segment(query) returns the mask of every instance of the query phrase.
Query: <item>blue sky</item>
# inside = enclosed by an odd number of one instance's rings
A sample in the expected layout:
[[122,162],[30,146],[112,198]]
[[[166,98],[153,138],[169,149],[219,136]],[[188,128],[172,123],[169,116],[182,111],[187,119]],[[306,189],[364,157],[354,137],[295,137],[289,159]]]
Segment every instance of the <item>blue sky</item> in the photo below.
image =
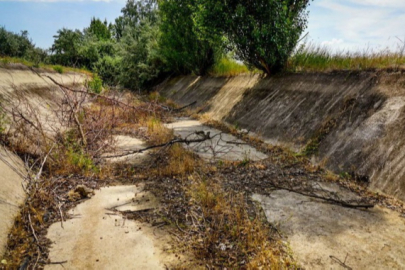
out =
[[[405,0],[316,0],[311,2],[308,28],[309,36],[308,40],[314,43],[328,46],[336,50],[364,51],[368,48],[381,49],[388,47],[395,49],[399,43],[398,38],[405,41]],[[0,25],[11,31],[18,32],[22,30],[28,30],[31,38],[39,47],[48,48],[53,44],[53,37],[58,29],[64,27],[72,29],[82,29],[89,25],[90,19],[94,16],[102,19],[106,18],[109,22],[114,20],[120,13],[121,8],[125,5],[125,0],[106,0],[102,1],[82,0],[26,0],[20,1],[0,0]]]
[[50,1],[6,1],[0,0],[0,26],[5,26],[8,31],[19,32],[22,30],[28,30],[30,37],[38,47],[49,48],[53,42],[53,37],[56,33],[58,29],[64,28],[75,29],[82,29],[89,26],[91,17],[97,17],[103,20],[106,18],[108,22],[114,21],[120,14],[121,9],[125,6],[125,1],[91,1],[87,0],[79,1],[60,1],[56,0]]

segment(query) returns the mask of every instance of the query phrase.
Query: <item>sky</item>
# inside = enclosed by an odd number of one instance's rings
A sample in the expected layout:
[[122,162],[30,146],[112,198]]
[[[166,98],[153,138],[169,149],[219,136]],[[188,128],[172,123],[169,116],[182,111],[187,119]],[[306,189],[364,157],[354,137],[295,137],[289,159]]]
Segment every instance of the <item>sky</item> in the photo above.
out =
[[324,45],[338,51],[358,51],[363,52],[368,50],[383,50],[388,47],[392,50],[396,50],[405,40],[405,0],[316,0],[311,2],[309,20],[307,32],[309,36],[308,40],[316,44]]
[[[387,48],[394,50],[405,40],[405,0],[313,0],[309,8],[309,21],[307,30],[308,34],[307,41],[316,44],[327,46],[336,51],[342,51],[347,50],[352,51],[381,50]],[[53,37],[58,29],[65,28],[81,30],[89,25],[92,16],[111,22],[120,15],[120,11],[125,4],[125,0],[18,0],[0,0],[0,26],[5,26],[7,30],[15,32],[27,30],[31,38],[38,47],[49,48],[53,42]]]

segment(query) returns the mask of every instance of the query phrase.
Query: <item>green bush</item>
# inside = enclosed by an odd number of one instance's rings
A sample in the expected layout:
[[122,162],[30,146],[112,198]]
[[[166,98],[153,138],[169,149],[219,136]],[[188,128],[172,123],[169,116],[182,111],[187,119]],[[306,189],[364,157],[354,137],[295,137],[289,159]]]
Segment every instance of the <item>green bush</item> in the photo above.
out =
[[70,147],[67,151],[66,155],[66,162],[74,168],[74,170],[84,172],[96,172],[97,168],[94,164],[91,158],[84,154],[80,151],[75,151],[71,148]]
[[100,94],[102,90],[103,82],[101,78],[96,74],[94,74],[93,79],[89,81],[88,81],[87,85],[90,90],[95,93]]
[[94,65],[93,68],[96,73],[100,76],[105,84],[112,86],[117,85],[119,82],[120,69],[121,59],[120,57],[105,56],[97,61]]
[[61,74],[63,74],[64,70],[64,68],[62,66],[58,65],[54,66],[53,65],[53,70],[58,73]]

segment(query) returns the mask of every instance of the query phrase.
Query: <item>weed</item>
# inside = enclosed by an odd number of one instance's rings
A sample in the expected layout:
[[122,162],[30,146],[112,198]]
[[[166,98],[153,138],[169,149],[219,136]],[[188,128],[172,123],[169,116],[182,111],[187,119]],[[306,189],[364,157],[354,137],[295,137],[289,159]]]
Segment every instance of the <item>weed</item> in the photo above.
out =
[[347,172],[342,172],[338,174],[340,175],[339,176],[344,179],[351,179],[351,174]]
[[94,74],[92,79],[89,81],[87,83],[88,88],[92,91],[91,92],[99,94],[102,92],[103,83],[101,78],[96,74]]
[[250,157],[249,159],[250,151],[248,152],[244,152],[243,157],[244,155],[243,160],[237,165],[240,167],[248,166],[251,162]]
[[92,160],[89,156],[85,154],[81,151],[76,151],[72,148],[69,148],[66,153],[66,158],[64,164],[64,166],[70,167],[69,168],[68,172],[73,173],[81,173],[86,174],[90,172],[97,172],[97,168],[94,164]]
[[[6,114],[0,110],[0,135],[1,135],[6,131],[8,122]],[[1,107],[1,103],[0,105]]]
[[146,127],[147,129],[148,139],[150,143],[155,144],[161,144],[170,141],[173,137],[173,131],[167,128],[162,124],[161,120],[154,116],[149,116],[140,120],[140,125]]
[[53,70],[60,74],[63,74],[64,72],[64,68],[63,67],[59,65],[55,65],[54,67],[53,65]]

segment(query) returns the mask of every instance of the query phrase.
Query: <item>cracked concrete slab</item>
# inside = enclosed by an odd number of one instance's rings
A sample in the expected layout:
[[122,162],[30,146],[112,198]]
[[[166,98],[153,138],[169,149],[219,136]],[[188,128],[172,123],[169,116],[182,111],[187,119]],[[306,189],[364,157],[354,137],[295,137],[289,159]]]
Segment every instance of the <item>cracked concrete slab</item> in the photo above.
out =
[[[105,157],[112,156],[117,156],[129,153],[133,151],[139,150],[147,147],[144,141],[130,136],[122,135],[117,135],[113,137],[115,142],[114,148],[115,146],[115,151],[108,153],[104,154]],[[106,161],[112,163],[123,163],[127,164],[140,165],[148,159],[148,153],[146,150],[145,152],[126,155],[121,157],[105,158]]]
[[[265,212],[268,221],[275,225],[287,239],[300,265],[307,269],[405,269],[405,219],[400,217],[398,213],[378,206],[370,210],[346,208],[291,192],[279,190],[272,192],[269,196],[254,194],[253,199],[260,202]],[[329,184],[326,188],[340,193],[342,198],[350,199],[357,197],[352,192],[345,191],[333,184]]]
[[164,251],[170,249],[168,236],[157,230],[153,230],[149,225],[136,221],[124,219],[119,213],[108,210],[118,206],[125,210],[135,210],[144,207],[142,200],[136,201],[138,197],[143,199],[147,207],[156,207],[156,199],[145,200],[145,194],[142,190],[142,186],[116,186],[114,187],[107,187],[95,192],[93,198],[80,204],[69,212],[74,217],[65,222],[62,229],[61,223],[55,223],[49,228],[47,237],[53,242],[49,257],[52,262],[68,261],[61,265],[49,265],[44,268],[49,270],[58,269],[146,269],[167,269],[164,267],[174,261],[174,256]]
[[225,160],[236,161],[251,160],[255,161],[267,158],[267,155],[246,144],[241,140],[232,135],[223,132],[217,129],[209,127],[196,120],[185,119],[181,119],[173,123],[166,124],[166,127],[174,130],[175,135],[191,140],[200,138],[194,133],[199,132],[204,132],[205,134],[209,133],[212,139],[199,143],[191,143],[185,146],[199,155],[203,158],[209,160]]
[[23,183],[24,179],[22,176],[26,174],[22,160],[20,158],[4,148],[0,145],[0,182],[1,184],[0,193],[0,259],[4,252],[8,235],[10,230],[13,226],[14,220],[20,211],[20,205],[25,201],[25,193],[23,189]]

